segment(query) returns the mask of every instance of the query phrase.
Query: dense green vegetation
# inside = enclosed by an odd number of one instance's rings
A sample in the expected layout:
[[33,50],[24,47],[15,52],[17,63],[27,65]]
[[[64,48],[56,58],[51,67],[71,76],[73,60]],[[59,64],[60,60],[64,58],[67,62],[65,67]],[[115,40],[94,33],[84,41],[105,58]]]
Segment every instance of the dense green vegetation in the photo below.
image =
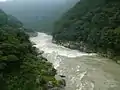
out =
[[55,27],[53,34],[54,39],[58,41],[68,41],[81,42],[85,43],[87,47],[91,48],[94,52],[98,52],[106,54],[110,57],[119,57],[120,55],[120,1],[118,0],[82,0],[79,2],[71,9],[66,13],[64,15],[60,20],[56,22]]
[[6,24],[7,22],[7,16],[1,9],[0,11],[0,26]]
[[49,86],[49,84],[52,84],[52,87],[58,86],[59,84],[59,82],[55,79],[56,71],[52,65],[51,63],[50,63],[40,55],[37,51],[38,51],[29,40],[29,36],[24,32],[23,28],[20,28],[21,24],[22,25],[19,21],[13,17],[10,17],[15,19],[13,19],[11,20],[1,9],[0,11],[0,90],[48,90]]

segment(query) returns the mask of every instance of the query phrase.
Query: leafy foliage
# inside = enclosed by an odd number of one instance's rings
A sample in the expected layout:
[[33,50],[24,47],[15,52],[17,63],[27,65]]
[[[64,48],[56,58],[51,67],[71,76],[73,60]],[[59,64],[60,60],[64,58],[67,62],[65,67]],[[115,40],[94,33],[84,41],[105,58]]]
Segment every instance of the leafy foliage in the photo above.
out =
[[[0,12],[0,18],[4,19],[3,17],[6,17],[5,19],[7,22],[0,21],[1,24],[2,22],[2,26],[0,26],[0,86],[1,90],[48,90],[48,82],[51,81],[55,87],[56,86],[58,85],[56,80],[55,77],[56,71],[52,65],[52,64],[47,61],[42,57],[40,56],[38,59],[38,54],[37,50],[32,44],[29,40],[29,36],[23,31],[25,31],[24,28],[20,28],[20,27],[22,24],[13,17],[10,17],[13,19],[6,19],[7,18],[8,18],[4,12]],[[12,22],[13,23],[8,23],[8,22]],[[56,85],[55,83],[56,81]]]
[[106,53],[106,54],[111,53],[110,57],[115,56],[119,56],[120,54],[120,24],[119,26],[120,20],[120,1],[118,0],[82,0],[79,2],[63,16],[60,20],[56,22],[55,27],[53,34],[54,39],[58,40],[66,41],[64,40],[70,41],[83,42],[87,44],[91,48],[95,48],[93,49],[97,52],[101,52]]

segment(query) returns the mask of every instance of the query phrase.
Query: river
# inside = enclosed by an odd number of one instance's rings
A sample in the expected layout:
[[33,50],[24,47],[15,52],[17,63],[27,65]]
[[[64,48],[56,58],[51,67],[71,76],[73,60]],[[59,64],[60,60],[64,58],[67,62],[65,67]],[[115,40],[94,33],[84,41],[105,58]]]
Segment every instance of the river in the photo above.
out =
[[62,46],[57,45],[53,43],[52,42],[52,36],[44,33],[38,33],[38,35],[39,36],[30,38],[30,40],[36,44],[35,46],[41,50],[45,51],[44,52],[43,56],[48,59],[52,64],[53,62],[54,67],[58,70],[58,74],[60,75],[64,75],[66,76],[65,80],[66,80],[67,85],[65,88],[65,90],[120,90],[120,65],[117,64],[111,60],[110,60],[106,58],[101,57],[95,54],[89,54],[77,51],[78,50],[73,50],[66,48]]

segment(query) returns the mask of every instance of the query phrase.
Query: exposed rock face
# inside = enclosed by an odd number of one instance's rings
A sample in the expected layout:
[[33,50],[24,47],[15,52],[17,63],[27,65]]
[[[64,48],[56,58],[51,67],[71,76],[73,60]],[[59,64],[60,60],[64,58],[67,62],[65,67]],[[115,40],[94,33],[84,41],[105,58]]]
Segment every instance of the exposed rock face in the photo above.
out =
[[80,50],[80,51],[89,53],[93,53],[94,51],[89,48],[85,43],[81,42],[69,41],[64,41],[66,42],[62,41],[53,41],[53,43],[56,43],[65,47],[72,49]]
[[107,49],[107,50],[105,53],[102,49],[98,48],[95,48],[97,49],[92,48],[88,45],[81,41],[82,42],[68,41],[57,41],[53,40],[53,43],[56,43],[65,47],[68,48],[81,51],[81,52],[92,53],[97,53],[98,55],[112,59],[118,64],[120,64],[120,56],[115,56],[115,52],[111,49]]
[[56,79],[57,81],[58,87],[54,87],[53,83],[50,81],[47,85],[49,89],[47,90],[65,90],[66,83],[65,78],[67,76],[61,75],[56,75]]
[[48,90],[65,90],[66,83],[65,79],[60,79],[62,80],[58,80],[58,87],[54,87],[53,83],[50,81],[48,82],[47,87],[48,85]]

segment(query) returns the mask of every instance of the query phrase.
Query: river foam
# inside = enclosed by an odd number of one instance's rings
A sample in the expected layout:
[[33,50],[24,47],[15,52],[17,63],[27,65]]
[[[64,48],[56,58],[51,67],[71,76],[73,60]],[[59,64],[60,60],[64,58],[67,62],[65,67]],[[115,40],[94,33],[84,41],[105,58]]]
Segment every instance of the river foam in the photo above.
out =
[[76,50],[72,50],[59,45],[57,45],[53,43],[52,42],[52,36],[50,35],[48,35],[44,33],[38,33],[38,36],[36,37],[31,38],[31,41],[35,41],[33,42],[37,44],[35,46],[46,53],[55,53],[62,56],[71,57],[71,58],[74,57],[72,58],[76,57],[80,57],[86,55],[90,55],[88,56],[93,55],[95,54],[91,54],[80,52]]
[[[52,62],[56,70],[57,69],[59,68],[61,63],[62,63],[62,57],[73,58],[85,56],[89,56],[94,55],[96,54],[90,54],[81,52],[77,50],[72,50],[56,44],[52,43],[52,36],[50,35],[48,35],[44,33],[38,33],[38,36],[37,37],[33,37],[29,39],[36,44],[35,46],[41,50],[44,51],[43,57],[44,57],[50,61],[51,62]],[[70,84],[74,84],[76,81],[76,80],[81,81],[84,77],[87,72],[88,71],[83,71],[85,72],[80,73],[79,74],[78,78],[77,78],[73,76],[69,77],[71,78],[71,82],[73,82]],[[76,83],[77,86],[75,87],[79,87],[75,90],[82,90],[82,85],[83,87],[82,83],[77,82],[79,83],[78,84]],[[65,69],[62,69],[57,72],[61,75],[64,74]],[[77,72],[79,72],[80,68],[80,67],[79,65],[76,69]]]
[[[114,75],[111,74],[114,74],[109,72],[114,72],[114,73],[118,74],[118,71],[115,70],[119,69],[120,71],[119,67],[112,63],[108,62],[107,63],[108,59],[95,56],[97,54],[90,54],[81,52],[76,50],[72,50],[56,44],[52,43],[52,36],[44,33],[38,33],[38,35],[39,36],[30,38],[30,40],[36,44],[35,46],[40,50],[44,51],[43,57],[45,57],[49,62],[53,63],[54,66],[56,70],[57,69],[59,75],[63,75],[66,76],[66,82],[67,86],[66,86],[65,90],[120,90],[120,89],[117,88],[120,88],[119,85],[116,84],[119,83],[114,80],[115,77],[116,78]],[[109,71],[107,72],[104,71],[103,66]],[[111,69],[109,69],[110,67]],[[119,74],[118,76],[120,76]],[[112,68],[111,67],[112,65]],[[113,77],[114,76],[114,79]],[[118,78],[119,80],[119,77]]]

